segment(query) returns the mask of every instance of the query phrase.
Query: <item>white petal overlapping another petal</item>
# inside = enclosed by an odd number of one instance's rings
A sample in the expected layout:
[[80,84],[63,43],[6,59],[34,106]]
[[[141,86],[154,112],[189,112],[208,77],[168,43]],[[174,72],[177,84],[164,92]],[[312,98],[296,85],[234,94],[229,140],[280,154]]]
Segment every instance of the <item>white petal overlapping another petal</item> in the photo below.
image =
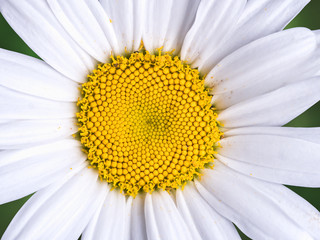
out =
[[0,149],[19,149],[26,148],[32,146],[44,144],[56,140],[61,139],[70,138],[70,136],[78,131],[78,127],[76,125],[77,121],[73,117],[68,119],[54,119],[24,120],[16,120],[3,123],[0,123]]
[[[93,70],[96,63],[90,56],[77,45],[59,23],[53,14],[46,2],[42,0],[23,0],[19,1],[9,0],[0,2],[0,8],[1,12],[5,18],[13,28],[35,53],[43,59],[47,63],[59,72],[77,82],[84,82],[88,73]],[[28,27],[24,26],[27,21],[28,23]]]
[[316,77],[311,79],[291,84],[265,94],[241,102],[221,111],[219,114],[218,120],[227,128],[233,128],[253,126],[281,126],[287,123],[305,111],[320,100],[320,78]]
[[203,74],[206,74],[225,57],[240,48],[253,41],[279,31],[283,29],[303,8],[311,0],[284,0],[280,1],[268,0],[251,0],[246,3],[245,8],[240,17],[234,29],[227,40],[223,42],[223,47],[215,49],[214,53],[206,59],[202,59],[199,69]]
[[79,85],[56,71],[44,62],[40,60],[24,55],[2,49],[0,49],[0,74],[1,76],[0,85],[19,92],[38,97],[56,101],[75,102],[79,95]]
[[227,137],[220,141],[221,146],[217,158],[230,167],[245,174],[268,181],[284,184],[308,187],[320,187],[320,147],[319,143],[312,142],[313,138],[320,135],[315,133],[311,135],[311,141],[308,141],[308,136],[295,137],[268,134],[259,133],[261,134],[238,135]]
[[201,237],[193,236],[193,239],[219,239],[224,240],[235,239],[240,239],[240,237],[231,221],[227,220],[210,207],[208,203],[204,200],[195,187],[194,183],[190,183],[182,190],[178,189],[176,195],[176,200],[179,211],[188,225],[189,229],[195,229],[199,233]]
[[[96,239],[100,240],[107,239],[128,239],[128,231],[126,231],[127,225],[126,227],[127,219],[130,217],[127,212],[131,212],[129,208],[127,208],[126,197],[122,194],[116,191],[109,191],[109,188],[100,209],[97,209],[95,216],[88,226],[84,233],[84,239]],[[130,205],[131,200],[128,204]]]
[[62,140],[56,142],[29,148],[18,150],[9,150],[0,152],[0,204],[15,200],[27,195],[31,194],[56,181],[68,173],[73,171],[72,169],[83,163],[86,158],[85,154],[81,151],[80,144],[75,140]]
[[224,137],[238,136],[247,135],[263,135],[280,136],[303,140],[314,143],[320,144],[320,127],[309,128],[289,127],[244,127],[242,128],[226,129],[222,132],[224,132]]
[[[48,3],[53,13],[57,19],[64,28],[73,39],[76,42],[89,54],[97,60],[101,62],[106,62],[109,58],[111,54],[111,48],[105,35],[94,15],[90,7],[93,6],[99,6],[98,4],[94,5],[93,4],[89,5],[86,0],[71,0],[67,1],[47,0]],[[105,21],[109,20],[106,17]]]
[[115,41],[110,41],[112,47],[116,54],[119,54],[129,52],[138,51],[140,47],[145,21],[145,0],[131,0],[113,1],[109,1],[101,0],[100,2],[105,12],[108,17],[108,22],[112,26]]
[[167,1],[159,0],[151,0],[146,2],[146,16],[144,29],[143,40],[146,50],[152,53],[161,48],[164,51],[174,51],[176,54],[180,52],[185,36],[193,24],[200,0],[165,0]]
[[192,236],[189,231],[189,230],[182,217],[178,211],[174,202],[168,192],[164,191],[158,191],[151,194],[146,194],[145,205],[146,227],[148,239],[182,239],[191,240]]
[[77,110],[77,105],[73,102],[64,102],[44,99],[30,95],[25,94],[0,86],[0,113],[1,111],[0,119],[6,120],[27,119],[54,119],[69,118],[73,118]]
[[146,240],[148,239],[147,234],[146,226],[145,209],[144,211],[145,205],[145,198],[146,194],[141,194],[137,195],[136,198],[133,199],[132,204],[131,216],[130,233],[130,239],[137,239]]
[[214,95],[213,101],[218,109],[224,109],[240,102],[256,97],[292,83],[305,80],[309,78],[314,77],[319,69],[320,60],[319,59],[319,47],[317,43],[315,34],[310,30],[302,28],[295,28],[273,34],[255,41],[245,46],[234,52],[225,58],[214,67],[206,77],[205,84],[210,87],[213,87],[212,92]]
[[78,239],[97,209],[105,192],[105,187],[101,185],[95,173],[92,169],[88,169],[85,164],[75,170],[64,178],[58,181],[54,184],[34,194],[20,210],[14,219],[10,224],[2,239],[44,239],[49,237],[53,239]]
[[315,208],[306,201],[285,187],[281,185],[269,183],[242,175],[223,165],[222,163],[216,162],[214,170],[204,170],[204,175],[200,182],[196,181],[196,186],[200,193],[215,210],[233,222],[247,235],[253,239],[286,239],[290,240],[297,239],[317,239],[320,235],[320,214]]
[[222,1],[216,0],[205,0],[200,2],[195,21],[191,28],[188,32],[184,40],[181,51],[181,59],[185,61],[193,67],[197,67],[209,56],[214,53],[216,49],[223,47],[223,43],[231,34],[242,13],[246,3],[246,0],[237,0],[239,1],[227,0]]

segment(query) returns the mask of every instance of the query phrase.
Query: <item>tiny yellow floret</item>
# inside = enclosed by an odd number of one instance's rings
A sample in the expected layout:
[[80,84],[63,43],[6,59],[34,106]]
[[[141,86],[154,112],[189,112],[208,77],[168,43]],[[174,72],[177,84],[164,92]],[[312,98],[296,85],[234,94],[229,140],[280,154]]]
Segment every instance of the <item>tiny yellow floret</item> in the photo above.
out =
[[100,179],[106,181],[126,195],[136,196],[140,191],[151,192],[157,189],[169,190],[184,186],[188,182],[200,175],[200,170],[211,164],[214,159],[215,150],[222,134],[218,127],[217,114],[210,103],[212,97],[204,86],[204,80],[196,69],[192,69],[178,58],[161,52],[157,55],[152,55],[148,53],[134,52],[127,58],[122,56],[112,57],[112,63],[101,64],[88,77],[88,81],[81,86],[82,97],[77,104],[81,110],[77,113],[81,141],[91,166],[98,170]]

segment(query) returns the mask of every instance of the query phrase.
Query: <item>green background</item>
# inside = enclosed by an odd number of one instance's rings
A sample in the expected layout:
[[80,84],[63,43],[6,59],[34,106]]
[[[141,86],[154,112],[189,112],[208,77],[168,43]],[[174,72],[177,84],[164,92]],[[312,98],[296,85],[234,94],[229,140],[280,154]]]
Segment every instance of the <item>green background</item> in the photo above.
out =
[[[37,56],[15,33],[0,14],[0,47],[6,49],[37,57]],[[320,29],[320,0],[312,0],[307,6],[290,24],[287,28],[298,27],[306,27],[313,30]],[[301,115],[289,123],[288,126],[301,127],[320,127],[320,101],[318,103]],[[6,204],[0,205],[0,237],[2,236],[9,223],[19,209],[29,197],[25,197],[25,198],[12,202]],[[308,201],[320,211],[320,189],[303,188],[297,187],[289,187]],[[242,235],[243,239],[249,239],[243,235]]]

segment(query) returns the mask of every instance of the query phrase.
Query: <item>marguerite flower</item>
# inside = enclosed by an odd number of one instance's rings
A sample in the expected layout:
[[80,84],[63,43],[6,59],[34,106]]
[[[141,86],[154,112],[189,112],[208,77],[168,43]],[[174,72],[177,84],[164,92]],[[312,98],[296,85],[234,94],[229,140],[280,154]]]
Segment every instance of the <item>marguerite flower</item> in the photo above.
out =
[[0,51],[1,66],[0,94],[1,100],[0,149],[0,203],[5,203],[36,192],[19,211],[5,232],[3,239],[77,239],[80,235],[85,239],[240,239],[233,223],[252,239],[320,239],[320,216],[316,208],[281,184],[311,187],[320,187],[320,167],[319,128],[290,128],[282,126],[306,110],[320,99],[319,61],[319,32],[301,28],[281,31],[288,22],[307,4],[308,0],[205,0],[201,1],[189,0],[100,0],[1,0],[0,11],[12,27],[44,61],[5,50]]

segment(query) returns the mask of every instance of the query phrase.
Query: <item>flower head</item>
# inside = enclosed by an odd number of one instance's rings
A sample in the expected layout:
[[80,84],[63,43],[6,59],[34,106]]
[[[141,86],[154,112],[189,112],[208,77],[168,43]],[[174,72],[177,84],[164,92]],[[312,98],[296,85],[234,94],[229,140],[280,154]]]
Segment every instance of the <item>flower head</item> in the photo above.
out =
[[317,239],[320,235],[320,214],[316,209],[282,184],[310,187],[320,187],[320,167],[319,128],[297,128],[281,127],[310,107],[320,99],[319,63],[319,32],[301,28],[281,30],[309,2],[304,0],[264,1],[226,0],[120,0],[116,1],[102,0],[2,0],[0,4],[1,13],[12,27],[42,60],[0,49],[1,72],[0,87],[1,108],[0,123],[0,203],[5,203],[36,192],[20,210],[5,232],[3,239],[77,239],[81,234],[83,239],[240,239],[233,223],[252,239]]

